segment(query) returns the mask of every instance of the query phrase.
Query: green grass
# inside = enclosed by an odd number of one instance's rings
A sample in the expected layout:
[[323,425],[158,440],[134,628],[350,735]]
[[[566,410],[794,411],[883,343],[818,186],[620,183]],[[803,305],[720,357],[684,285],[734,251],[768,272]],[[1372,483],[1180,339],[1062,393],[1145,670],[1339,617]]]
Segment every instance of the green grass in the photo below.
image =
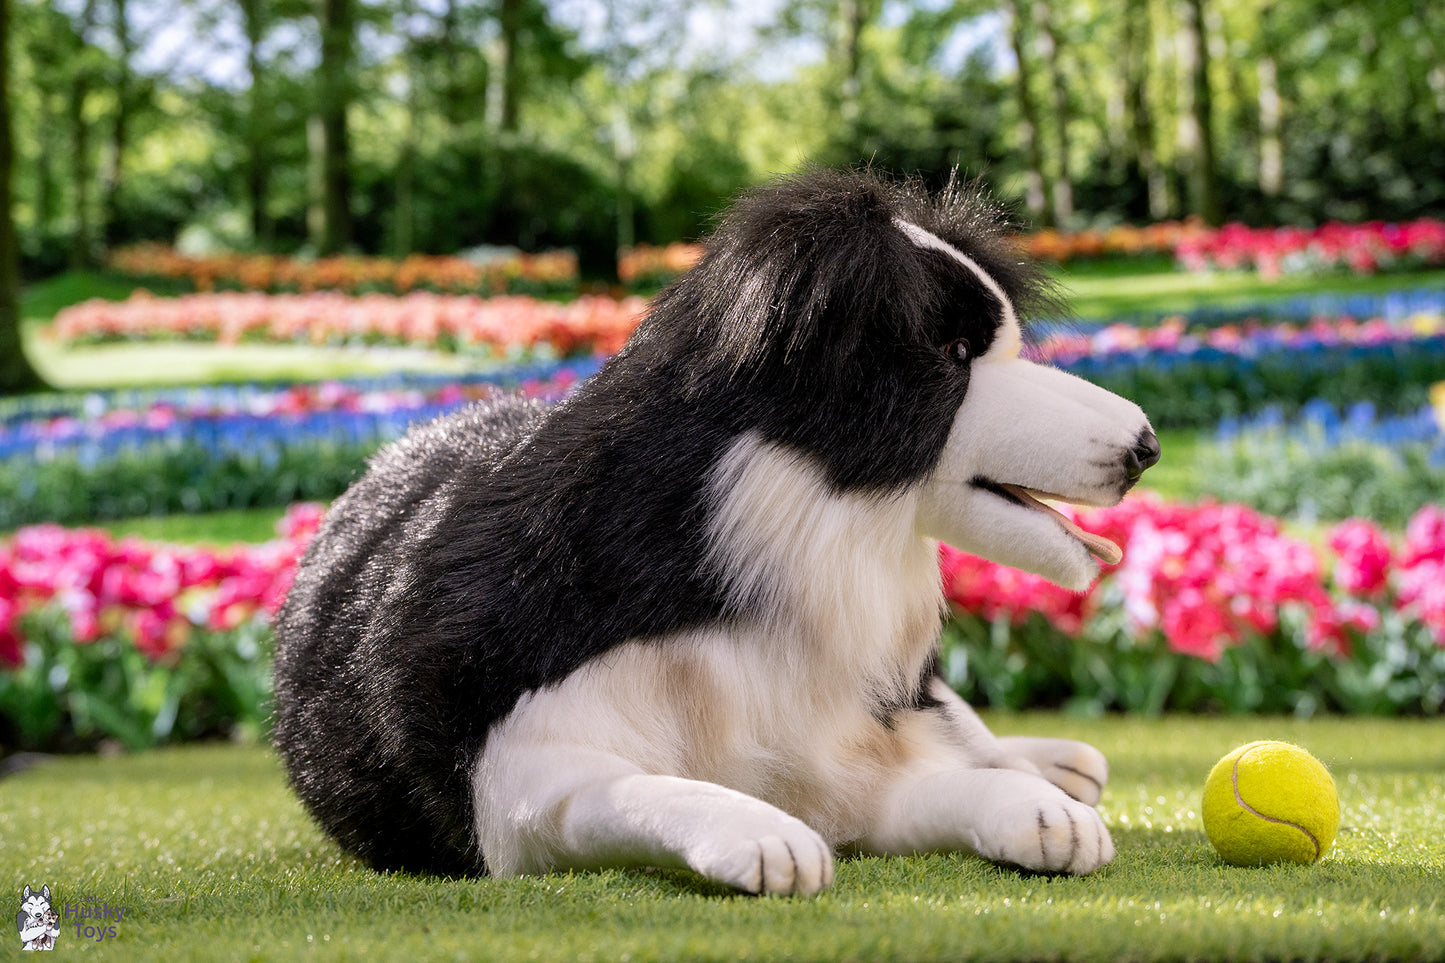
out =
[[1167,262],[1147,261],[1110,261],[1071,265],[1054,270],[1076,314],[1081,318],[1103,320],[1143,313],[1183,312],[1204,305],[1249,304],[1272,299],[1326,293],[1349,294],[1380,294],[1407,287],[1445,286],[1445,271],[1439,270],[1364,276],[1342,275],[1289,275],[1270,281],[1248,272],[1198,273],[1177,272]]
[[[101,271],[82,270],[65,272],[24,286],[21,299],[21,318],[49,321],[61,308],[94,298],[113,301],[127,299],[139,287],[134,280],[125,276]],[[189,283],[178,280],[171,282],[147,283],[146,288],[158,296],[170,296],[193,290]]]
[[258,543],[277,537],[276,525],[285,513],[284,507],[268,507],[199,514],[183,514],[164,516],[148,516],[96,523],[95,527],[103,529],[117,536],[137,536],[148,540],[171,543],[223,546],[239,542]]
[[73,390],[265,381],[301,381],[377,375],[398,371],[461,372],[468,370],[468,361],[455,355],[409,348],[375,348],[361,349],[292,345],[247,344],[231,346],[184,342],[118,344],[84,347],[66,347],[43,336],[36,324],[25,325],[26,352],[42,376],[54,387]]
[[1140,483],[1142,488],[1153,490],[1168,501],[1192,501],[1198,499],[1207,492],[1207,479],[1202,479],[1197,469],[1197,454],[1202,446],[1208,443],[1209,433],[1187,430],[1163,430],[1158,433],[1160,445],[1160,461],[1147,470]]
[[[1445,721],[1326,719],[1311,722],[1182,718],[1073,720],[1051,715],[991,716],[996,731],[1071,735],[1097,743],[1111,758],[1114,775],[1100,807],[1119,847],[1116,861],[1091,877],[1055,878],[1017,873],[962,856],[841,860],[834,888],[814,899],[760,899],[729,894],[681,872],[616,871],[507,880],[455,880],[372,873],[340,853],[304,816],[268,751],[256,747],[197,746],[125,758],[65,758],[5,780],[0,815],[0,876],[14,895],[26,884],[51,883],[59,905],[86,895],[128,908],[112,950],[128,958],[187,960],[293,959],[314,954],[336,959],[637,960],[949,960],[1438,959],[1445,948]],[[1198,815],[1202,780],[1215,759],[1239,743],[1264,736],[1302,743],[1331,765],[1340,786],[1344,819],[1334,850],[1316,866],[1245,869],[1222,865],[1204,837]],[[71,930],[60,937],[62,950],[86,943]]]

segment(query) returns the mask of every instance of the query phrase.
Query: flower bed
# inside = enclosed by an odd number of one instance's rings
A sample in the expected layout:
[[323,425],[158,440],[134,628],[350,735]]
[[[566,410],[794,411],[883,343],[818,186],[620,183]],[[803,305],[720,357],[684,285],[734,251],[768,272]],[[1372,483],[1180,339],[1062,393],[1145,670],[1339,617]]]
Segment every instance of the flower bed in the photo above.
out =
[[1186,359],[1204,351],[1253,358],[1280,350],[1314,353],[1335,347],[1411,346],[1419,340],[1445,336],[1445,304],[1392,321],[1380,316],[1361,321],[1351,316],[1314,316],[1298,324],[1245,317],[1234,323],[1199,325],[1187,316],[1173,315],[1150,327],[1122,323],[1050,330],[1028,349],[1033,358],[1066,367],[1086,359],[1103,362],[1116,357],[1138,358],[1142,353],[1157,358]]
[[421,379],[412,387],[335,383],[266,388],[230,386],[137,394],[140,405],[124,408],[102,395],[89,396],[87,413],[41,408],[31,418],[0,421],[0,530],[40,521],[78,522],[143,515],[288,504],[299,499],[331,499],[359,475],[367,458],[381,445],[400,436],[412,424],[431,419],[506,389],[555,401],[598,367],[596,359],[577,362],[509,369],[456,382]]
[[1088,595],[1071,594],[1035,577],[942,547],[945,588],[958,616],[945,634],[944,669],[949,682],[977,703],[1018,708],[1041,705],[1154,712],[1170,709],[1198,711],[1437,713],[1445,706],[1445,510],[1433,504],[1414,515],[1398,548],[1373,522],[1348,521],[1329,532],[1327,554],[1283,533],[1278,521],[1235,504],[1173,505],[1137,496],[1115,508],[1073,512],[1083,526],[1127,547],[1123,563],[1110,567]]
[[700,244],[677,243],[664,246],[643,244],[627,249],[620,253],[617,268],[619,281],[633,289],[658,288],[670,283],[697,263],[703,255],[704,247]]
[[574,252],[556,251],[533,254],[516,252],[485,260],[451,256],[414,255],[403,260],[370,257],[342,256],[310,260],[262,254],[185,255],[162,245],[148,244],[116,249],[106,263],[110,269],[142,280],[152,278],[189,280],[202,293],[224,288],[266,292],[335,290],[350,293],[379,292],[403,294],[417,289],[481,295],[563,293],[575,292],[578,284],[578,264]]
[[1195,220],[1160,222],[1142,227],[1119,225],[1107,228],[1065,232],[1045,229],[1018,236],[1018,242],[1027,254],[1033,258],[1062,264],[1075,260],[1122,256],[1127,257],[1151,254],[1173,254],[1180,245],[1199,235],[1208,233],[1202,222]]
[[216,341],[223,344],[256,341],[337,345],[360,344],[414,345],[437,349],[507,356],[544,350],[557,356],[616,352],[646,311],[642,298],[616,299],[588,294],[566,304],[520,296],[488,298],[415,292],[400,297],[376,294],[353,296],[330,292],[293,295],[229,292],[158,298],[140,290],[124,302],[93,299],[61,310],[47,331],[52,338],[79,344],[162,339]]
[[1305,324],[1321,319],[1341,318],[1382,320],[1392,324],[1409,324],[1414,317],[1434,317],[1445,314],[1445,287],[1434,284],[1397,287],[1380,293],[1363,292],[1345,293],[1321,291],[1285,297],[1271,297],[1251,302],[1202,305],[1183,313],[1176,311],[1140,311],[1113,315],[1105,320],[1088,320],[1074,323],[1073,328],[1091,332],[1110,325],[1123,323],[1136,327],[1150,327],[1164,323],[1183,322],[1190,330],[1226,325],[1241,325],[1281,322]]
[[[1414,515],[1398,545],[1374,524],[1356,520],[1334,527],[1323,550],[1283,533],[1277,521],[1236,505],[1169,505],[1148,497],[1133,497],[1118,507],[1073,512],[1083,525],[1126,546],[1124,562],[1108,568],[1089,594],[1071,594],[1030,575],[940,547],[941,578],[956,615],[945,629],[942,669],[951,683],[976,703],[1016,708],[1066,705],[1093,710],[1439,713],[1445,704],[1445,510],[1431,505]],[[0,741],[11,747],[75,747],[106,737],[139,746],[263,725],[268,686],[266,620],[277,608],[321,511],[300,505],[287,514],[275,542],[220,550],[167,546],[48,525],[23,530],[0,544],[0,664]]]
[[[1426,404],[1426,385],[1445,379],[1445,317],[1437,301],[1423,295],[1411,304],[1434,306],[1403,317],[1317,317],[1299,324],[1248,319],[1237,323],[1200,325],[1177,315],[1147,329],[1125,324],[1057,329],[1045,324],[1033,354],[1141,403],[1158,427],[1203,427],[1277,403],[1291,413],[1315,397],[1340,405],[1368,399],[1388,411],[1409,411]],[[408,343],[512,357],[562,355],[617,351],[647,309],[642,299],[582,298],[568,305],[522,298],[484,299],[425,294],[394,298],[376,295],[354,298],[326,293],[302,296],[273,296],[234,293],[162,299],[140,296],[118,303],[92,301],[62,311],[51,330],[58,338],[86,340],[162,337],[205,337],[232,342],[247,338],[324,343]]]
[[1439,500],[1445,489],[1445,383],[1433,390],[1439,402],[1403,416],[1381,416],[1370,403],[1358,404],[1343,410],[1319,401],[1305,405],[1297,418],[1287,419],[1276,409],[1246,419],[1228,420],[1220,426],[1217,443],[1201,450],[1198,469],[1210,491],[1222,498],[1245,503],[1272,514],[1312,519],[1339,519],[1351,516],[1368,517],[1386,525],[1401,525],[1424,505]]
[[[1031,258],[1057,263],[1115,256],[1126,257],[1153,254],[1173,255],[1177,247],[1196,235],[1209,233],[1200,222],[1194,221],[1159,222],[1143,227],[1120,225],[1108,228],[1063,232],[1047,229],[1016,236],[1014,243]],[[674,280],[699,261],[705,251],[702,244],[676,243],[663,246],[641,244],[621,252],[618,261],[618,276],[623,283],[636,288],[660,287]]]
[[1359,274],[1445,264],[1445,222],[1427,218],[1398,224],[1375,222],[1360,224],[1328,223],[1316,228],[1254,228],[1232,223],[1213,231],[1192,232],[1181,239],[1175,251],[1178,264],[1192,271],[1252,269],[1267,277],[1300,272],[1346,270]]
[[1092,334],[1060,334],[1047,339],[1035,354],[1142,405],[1156,427],[1212,427],[1224,419],[1260,411],[1272,405],[1291,415],[1315,398],[1340,407],[1368,400],[1384,413],[1412,412],[1428,404],[1429,385],[1445,379],[1445,316],[1426,313],[1393,324],[1384,320],[1318,319],[1305,325],[1249,323],[1194,330],[1181,320],[1145,330],[1123,325],[1108,326]]
[[221,549],[159,545],[136,539],[115,539],[101,531],[46,525],[25,529],[0,543],[0,745],[7,750],[91,748],[102,739],[115,739],[133,750],[165,742],[263,730],[270,707],[269,617],[277,611],[294,575],[296,561],[321,520],[320,507],[301,505],[288,512],[274,542]]

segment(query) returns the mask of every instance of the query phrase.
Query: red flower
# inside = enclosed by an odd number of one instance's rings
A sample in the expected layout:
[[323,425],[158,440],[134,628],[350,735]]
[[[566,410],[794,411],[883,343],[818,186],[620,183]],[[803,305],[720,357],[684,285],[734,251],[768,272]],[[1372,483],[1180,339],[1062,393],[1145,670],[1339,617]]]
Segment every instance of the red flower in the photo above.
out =
[[20,609],[17,603],[8,598],[0,596],[0,663],[18,667],[24,661],[19,628]]
[[1366,597],[1377,595],[1385,590],[1392,561],[1391,547],[1383,531],[1374,523],[1360,519],[1351,519],[1337,525],[1330,533],[1328,543],[1337,556],[1334,572],[1336,582],[1348,592]]

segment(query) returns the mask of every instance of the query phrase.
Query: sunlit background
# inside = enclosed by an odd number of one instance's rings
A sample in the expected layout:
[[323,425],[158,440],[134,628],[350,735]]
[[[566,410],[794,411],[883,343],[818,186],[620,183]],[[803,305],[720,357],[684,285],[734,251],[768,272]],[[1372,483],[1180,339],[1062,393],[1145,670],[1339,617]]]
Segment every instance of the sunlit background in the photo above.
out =
[[558,399],[622,345],[655,293],[695,262],[711,220],[737,192],[805,165],[864,166],[937,184],[977,176],[1012,210],[1020,255],[1039,259],[1071,300],[1073,319],[1040,318],[1035,354],[1141,403],[1161,436],[1165,455],[1134,498],[1084,519],[1127,549],[1084,596],[944,548],[939,562],[952,607],[943,640],[947,679],[979,704],[1021,709],[1439,713],[1445,697],[1445,185],[1445,9],[1436,4],[1229,0],[1003,0],[999,2],[525,0],[8,0],[9,212],[21,283],[1,300],[0,494],[0,659],[0,749],[138,747],[205,736],[265,735],[270,621],[317,520],[375,450],[414,423],[506,389]]
[[[1437,959],[1445,942],[1445,310],[1445,3],[1416,0],[0,0],[0,611],[0,908],[15,913],[22,885],[52,884],[59,908],[89,899],[128,910],[105,944],[146,959],[288,959],[323,949],[363,959],[1130,959]],[[1112,773],[1100,810],[1120,853],[1105,871],[1080,879],[1019,874],[962,856],[838,860],[838,884],[818,902],[725,899],[685,874],[625,871],[503,880],[376,875],[348,857],[306,817],[270,749],[272,618],[327,507],[408,426],[504,391],[562,399],[624,343],[656,293],[695,263],[712,219],[739,191],[807,165],[871,167],[935,184],[979,176],[1012,212],[1018,248],[1056,279],[1073,315],[1035,319],[1033,355],[1140,403],[1162,439],[1163,459],[1119,507],[1066,511],[1125,551],[1083,595],[940,545],[942,675],[1001,732],[1081,737],[1107,753]],[[1342,806],[1341,835],[1320,865],[1249,870],[1221,865],[1200,825],[1199,794],[1210,766],[1236,744],[1261,737],[1298,741],[1334,768]]]
[[115,244],[176,239],[187,249],[258,247],[289,252],[446,253],[486,244],[575,249],[588,276],[610,272],[616,248],[696,239],[713,213],[738,189],[806,162],[873,165],[941,181],[953,168],[984,177],[1034,225],[1073,228],[1195,217],[1270,225],[1408,218],[1441,211],[1445,189],[1445,12],[1433,4],[1226,0],[1006,0],[990,3],[781,0],[551,0],[12,0],[12,122],[16,133],[15,212],[29,273],[94,261]]

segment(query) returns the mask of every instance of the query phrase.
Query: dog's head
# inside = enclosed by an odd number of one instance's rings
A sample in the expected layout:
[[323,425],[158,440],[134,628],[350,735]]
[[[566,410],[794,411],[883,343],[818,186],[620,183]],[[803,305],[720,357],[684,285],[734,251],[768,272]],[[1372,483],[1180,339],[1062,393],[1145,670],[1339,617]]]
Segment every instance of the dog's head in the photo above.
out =
[[745,195],[722,222],[699,265],[658,300],[638,342],[665,341],[688,360],[687,377],[698,392],[726,383],[738,426],[811,456],[839,491],[916,494],[918,531],[983,556],[1039,574],[1067,587],[1082,589],[1098,574],[1099,559],[1118,561],[1117,547],[1072,525],[1038,500],[1045,497],[1086,505],[1115,504],[1159,455],[1147,417],[1136,405],[1071,375],[1024,359],[1022,318],[1051,302],[1049,283],[1006,240],[1001,212],[976,187],[954,184],[934,195],[915,182],[891,183],[867,173],[811,172]]
[[35,891],[27,884],[23,887],[21,909],[28,915],[34,917],[40,917],[46,912],[51,910],[51,894],[48,884],[45,884],[39,892]]

